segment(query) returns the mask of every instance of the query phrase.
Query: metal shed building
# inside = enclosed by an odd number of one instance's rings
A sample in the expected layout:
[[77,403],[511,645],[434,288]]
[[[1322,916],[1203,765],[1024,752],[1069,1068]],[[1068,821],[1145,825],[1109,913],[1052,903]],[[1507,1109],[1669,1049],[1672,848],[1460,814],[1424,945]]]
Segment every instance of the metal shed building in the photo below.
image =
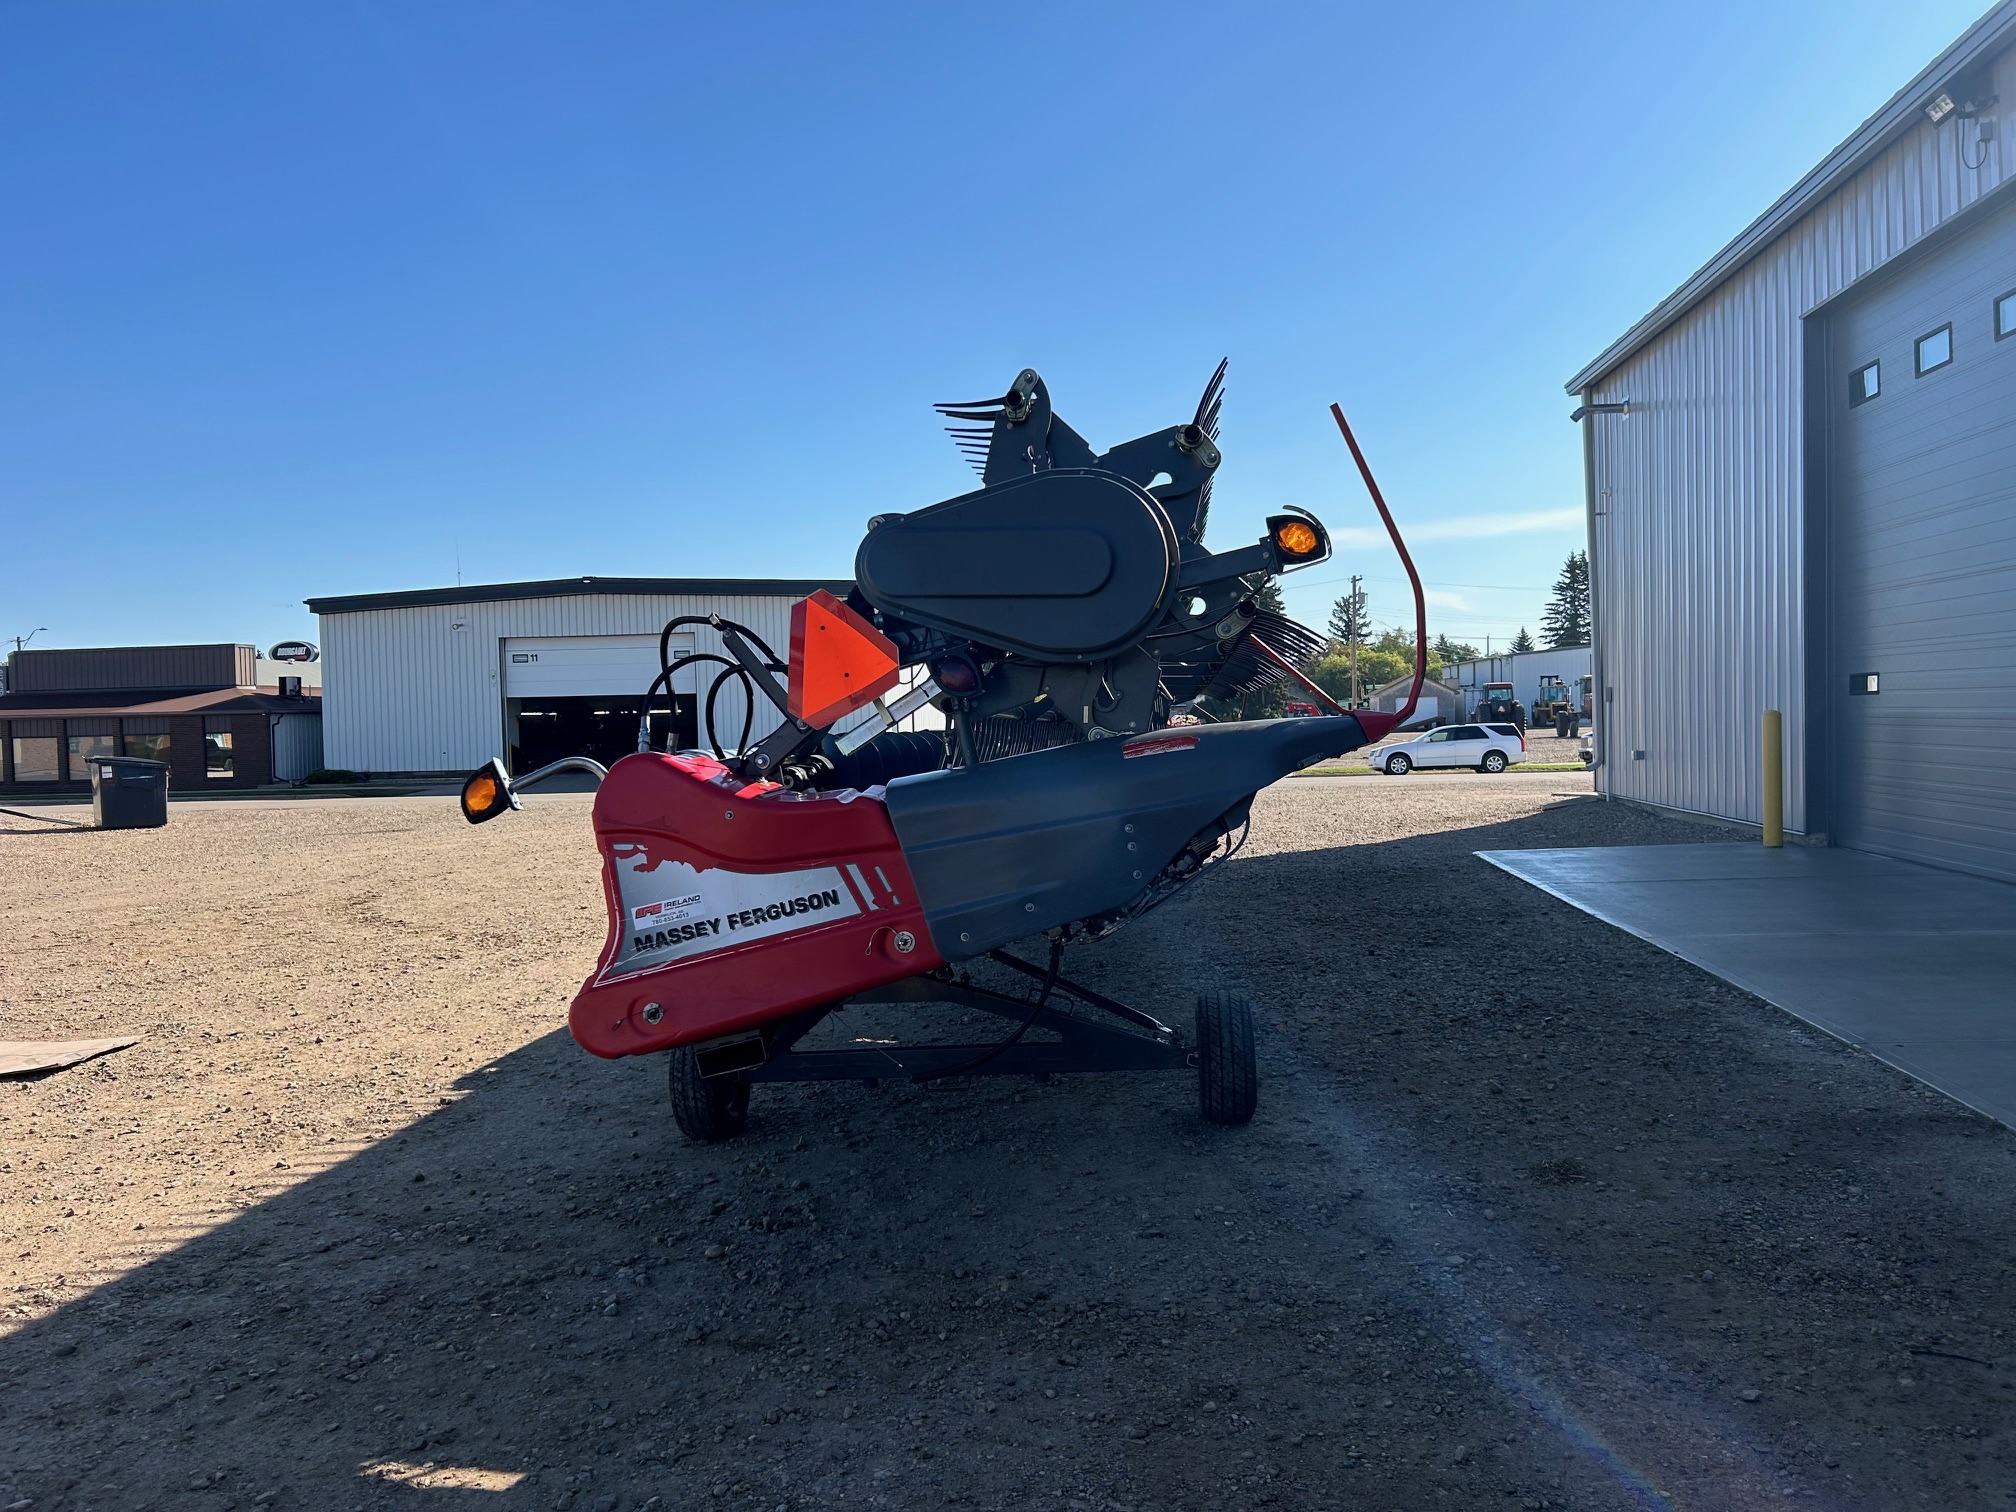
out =
[[1530,712],[1537,700],[1542,676],[1562,679],[1579,699],[1583,680],[1591,672],[1591,648],[1585,645],[1492,655],[1446,665],[1443,680],[1463,694],[1463,717],[1469,717],[1487,683],[1510,682],[1517,698]]
[[2016,0],[1996,6],[1722,252],[1570,381],[1585,442],[1601,753],[1598,787],[1608,795],[1749,822],[1761,820],[1760,711],[1786,714],[1786,827],[1839,843],[1988,875],[2016,878],[2016,790],[2007,773],[2016,739],[2016,461],[2016,158],[1997,121],[2016,100]]
[[[611,759],[634,749],[643,696],[658,673],[660,629],[673,617],[714,614],[750,627],[782,655],[788,655],[791,605],[819,588],[844,596],[852,586],[844,581],[579,577],[568,579],[309,599],[308,608],[320,619],[325,759],[330,767],[373,773],[463,773],[502,752],[515,773],[562,755],[583,753]],[[699,743],[701,714],[693,668],[676,674],[673,697],[654,702],[653,737],[683,749]],[[676,633],[672,650],[725,653],[718,636],[703,624]],[[716,719],[728,736],[739,733],[744,708],[738,692],[724,689]],[[779,721],[761,701],[754,712],[753,737],[764,735]]]

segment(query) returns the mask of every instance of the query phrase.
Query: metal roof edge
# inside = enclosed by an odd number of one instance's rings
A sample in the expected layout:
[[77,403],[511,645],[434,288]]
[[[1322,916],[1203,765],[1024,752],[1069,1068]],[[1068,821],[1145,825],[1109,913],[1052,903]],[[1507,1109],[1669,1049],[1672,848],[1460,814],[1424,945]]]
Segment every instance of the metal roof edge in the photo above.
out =
[[574,578],[318,597],[303,600],[310,613],[321,615],[407,607],[430,607],[575,596],[614,595],[622,596],[717,595],[800,598],[820,589],[844,595],[854,588],[850,580],[812,579],[656,578],[583,576]]
[[1930,62],[1872,116],[1674,292],[1670,294],[1567,382],[1565,392],[1576,395],[1597,383],[1648,344],[1916,122],[1929,87],[1999,51],[2016,31],[2016,0],[2000,0],[1953,43]]

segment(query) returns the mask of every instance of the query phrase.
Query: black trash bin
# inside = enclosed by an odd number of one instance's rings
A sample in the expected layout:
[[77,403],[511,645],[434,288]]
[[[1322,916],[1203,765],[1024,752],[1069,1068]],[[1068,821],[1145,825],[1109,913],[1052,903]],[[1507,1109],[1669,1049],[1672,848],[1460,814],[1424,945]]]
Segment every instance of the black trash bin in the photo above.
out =
[[94,818],[99,829],[159,828],[167,823],[167,763],[137,758],[101,757],[90,760]]

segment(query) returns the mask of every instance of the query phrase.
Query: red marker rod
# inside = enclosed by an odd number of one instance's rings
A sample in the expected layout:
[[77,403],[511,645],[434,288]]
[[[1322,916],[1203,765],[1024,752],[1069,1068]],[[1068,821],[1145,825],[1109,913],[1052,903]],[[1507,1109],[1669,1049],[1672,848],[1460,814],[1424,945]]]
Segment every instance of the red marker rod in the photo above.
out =
[[[1404,708],[1393,715],[1376,715],[1375,720],[1384,727],[1375,733],[1368,725],[1366,733],[1375,741],[1394,728],[1406,723],[1416,709],[1424,679],[1428,645],[1425,610],[1425,597],[1421,579],[1370,467],[1339,405],[1332,403],[1330,411],[1352,455],[1370,496],[1382,519],[1411,582],[1416,612],[1417,632],[1416,670],[1409,696]],[[1364,725],[1366,711],[1355,711]]]

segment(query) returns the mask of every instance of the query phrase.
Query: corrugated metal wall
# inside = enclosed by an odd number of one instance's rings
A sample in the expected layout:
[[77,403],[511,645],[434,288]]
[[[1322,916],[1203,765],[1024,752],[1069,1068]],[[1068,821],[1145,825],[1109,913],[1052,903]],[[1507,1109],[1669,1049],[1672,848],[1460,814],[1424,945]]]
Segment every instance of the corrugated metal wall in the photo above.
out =
[[[1630,399],[1630,414],[1592,416],[1596,527],[1591,547],[1596,582],[1600,663],[1612,700],[1597,707],[1604,757],[1598,783],[1606,794],[1755,823],[1761,819],[1760,713],[1768,707],[1785,711],[1787,828],[1807,829],[1804,625],[1804,317],[1979,202],[2006,180],[2010,143],[1990,142],[1980,169],[1964,167],[1962,154],[1979,155],[1972,125],[1951,119],[1939,128],[1922,122],[1588,394],[1596,402]],[[1997,91],[2016,99],[2016,54],[1996,63]]]
[[[674,616],[717,614],[751,627],[783,657],[789,654],[791,597],[585,595],[373,610],[321,615],[324,757],[330,767],[369,772],[464,772],[504,751],[501,642],[509,637],[655,634]],[[738,731],[743,709],[739,693],[725,689],[719,704],[722,729]],[[696,650],[725,654],[718,637],[704,625],[693,627]],[[753,731],[760,738],[780,721],[760,700]]]
[[323,756],[322,723],[320,714],[294,713],[277,716],[272,723],[272,776],[279,781],[297,781],[326,766]]

